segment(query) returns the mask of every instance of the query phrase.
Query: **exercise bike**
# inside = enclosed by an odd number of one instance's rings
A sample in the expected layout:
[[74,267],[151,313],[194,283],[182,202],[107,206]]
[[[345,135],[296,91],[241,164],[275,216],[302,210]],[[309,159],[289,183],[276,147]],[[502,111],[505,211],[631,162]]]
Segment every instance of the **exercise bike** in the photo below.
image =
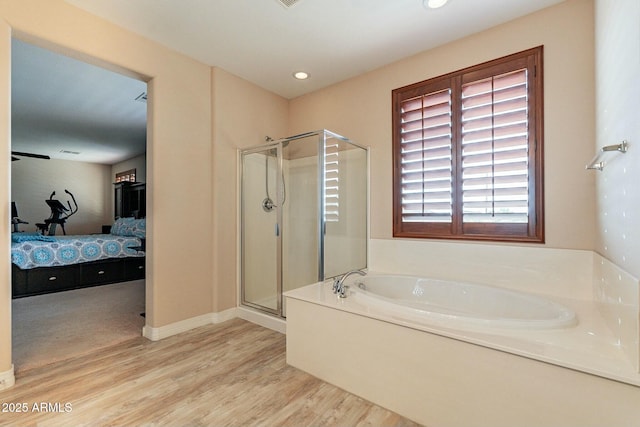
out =
[[16,203],[12,201],[11,204],[11,223],[13,227],[12,233],[18,233],[22,231],[18,228],[20,224],[29,224],[29,223],[20,219],[17,210]]
[[67,200],[68,208],[63,205],[59,200],[53,199],[55,195],[55,191],[52,192],[49,198],[45,201],[51,210],[51,214],[49,218],[44,220],[44,223],[36,223],[36,226],[39,232],[43,235],[47,235],[52,236],[56,234],[57,225],[60,225],[63,235],[67,235],[64,227],[67,219],[78,211],[78,206],[74,196],[72,193],[65,189],[64,191],[71,197],[74,206],[72,207],[71,202]]

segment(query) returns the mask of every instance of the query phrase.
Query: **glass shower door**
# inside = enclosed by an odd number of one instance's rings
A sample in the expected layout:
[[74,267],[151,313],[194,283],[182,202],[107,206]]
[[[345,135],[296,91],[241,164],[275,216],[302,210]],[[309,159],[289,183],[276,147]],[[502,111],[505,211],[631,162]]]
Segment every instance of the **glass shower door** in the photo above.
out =
[[[316,133],[290,138],[283,146],[283,187],[286,192],[286,199],[282,206],[283,229],[282,242],[282,288],[284,292],[300,287],[315,283],[322,279],[322,272],[320,254],[321,227],[319,198],[320,190],[319,174],[322,172],[319,158],[320,148],[320,136]],[[286,301],[283,306],[282,316],[286,318]]]
[[278,201],[283,199],[278,183],[281,158],[281,147],[276,145],[262,148],[253,152],[242,154],[242,201],[241,231],[242,259],[242,293],[241,298],[243,304],[279,315],[281,311],[281,245],[281,215]]
[[325,135],[325,143],[324,164],[325,168],[324,203],[324,240],[323,244],[324,256],[324,278],[335,277],[354,269],[363,269],[367,267],[367,239],[368,227],[367,223],[368,189],[368,153],[366,149],[326,130]]
[[339,275],[356,268],[361,269],[367,266],[368,150],[326,129],[302,134],[270,142],[266,145],[244,150],[241,154],[241,304],[286,318],[286,308],[282,293]]

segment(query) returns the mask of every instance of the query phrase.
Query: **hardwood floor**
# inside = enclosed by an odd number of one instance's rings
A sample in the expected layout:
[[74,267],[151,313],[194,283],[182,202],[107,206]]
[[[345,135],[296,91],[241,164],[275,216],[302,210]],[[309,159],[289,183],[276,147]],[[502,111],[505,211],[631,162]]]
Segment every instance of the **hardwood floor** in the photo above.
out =
[[0,425],[93,426],[342,426],[416,426],[412,422],[285,364],[285,336],[240,319],[235,319],[221,324],[207,326],[156,342],[138,338],[95,353],[17,374],[15,387],[0,392]]

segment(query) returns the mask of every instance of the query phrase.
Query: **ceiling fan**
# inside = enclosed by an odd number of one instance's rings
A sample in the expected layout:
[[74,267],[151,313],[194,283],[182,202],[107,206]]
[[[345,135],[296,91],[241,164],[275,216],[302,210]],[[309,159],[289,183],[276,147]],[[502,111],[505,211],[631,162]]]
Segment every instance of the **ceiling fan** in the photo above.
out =
[[12,157],[11,156],[11,161],[15,161],[20,160],[20,158],[15,156],[25,157],[28,157],[40,159],[44,159],[49,160],[51,156],[32,153],[21,152],[15,151],[11,151]]

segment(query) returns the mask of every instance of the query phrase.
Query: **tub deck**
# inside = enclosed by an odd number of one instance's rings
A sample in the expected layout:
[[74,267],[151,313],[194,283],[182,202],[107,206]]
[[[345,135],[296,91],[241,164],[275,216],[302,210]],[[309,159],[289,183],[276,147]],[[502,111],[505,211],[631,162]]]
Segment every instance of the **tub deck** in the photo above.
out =
[[[640,376],[620,343],[607,327],[594,303],[584,300],[554,299],[577,312],[579,325],[571,328],[544,330],[451,329],[444,326],[405,320],[378,307],[365,306],[348,297],[341,300],[332,293],[330,281],[287,292],[287,360],[290,364],[421,423],[439,425],[467,425],[480,417],[490,425],[517,425],[526,415],[536,425],[624,425],[623,421],[640,420]],[[462,415],[460,404],[474,399],[473,408]]]

